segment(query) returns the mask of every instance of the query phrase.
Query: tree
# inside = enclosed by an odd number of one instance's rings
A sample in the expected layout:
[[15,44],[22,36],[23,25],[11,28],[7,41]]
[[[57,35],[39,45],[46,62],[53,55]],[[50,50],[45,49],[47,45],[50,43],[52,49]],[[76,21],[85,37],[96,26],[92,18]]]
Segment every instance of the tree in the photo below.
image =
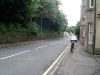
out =
[[65,31],[67,26],[67,20],[65,16],[61,11],[60,13],[59,6],[60,2],[57,0],[40,0],[40,6],[37,12],[38,14],[37,18],[36,16],[37,19],[35,19],[38,23],[40,26],[40,21],[41,17],[40,19],[39,15],[40,17],[42,12],[42,21],[43,28],[49,30],[49,31],[53,31],[58,32]]
[[[38,32],[41,24],[41,18],[42,20],[42,27],[44,30],[48,30],[48,32],[52,31],[53,32],[58,32],[65,31],[67,27],[67,20],[65,16],[62,12],[61,13],[59,9],[60,1],[58,0],[0,0],[0,21],[1,25],[5,25],[2,27],[5,27],[9,29],[11,26],[13,30],[14,25],[16,30],[16,28],[20,28],[24,29],[23,28],[30,31],[32,30],[32,32]],[[38,31],[35,30],[38,29]]]
[[26,25],[26,22],[30,22],[31,19],[33,15],[37,8],[36,7],[37,4],[35,0],[34,1],[32,0],[0,0],[0,22],[3,22],[8,24],[11,23],[19,23],[25,25]]
[[80,22],[77,22],[75,29],[75,33],[78,37],[79,40],[80,32]]
[[75,30],[76,26],[71,26],[67,28],[67,32],[70,32],[68,33],[73,32],[71,33],[75,34]]
[[67,27],[68,23],[67,20],[66,15],[63,14],[65,13],[60,12],[60,20],[59,18],[60,22],[59,20],[61,29],[62,33],[63,32],[67,31]]

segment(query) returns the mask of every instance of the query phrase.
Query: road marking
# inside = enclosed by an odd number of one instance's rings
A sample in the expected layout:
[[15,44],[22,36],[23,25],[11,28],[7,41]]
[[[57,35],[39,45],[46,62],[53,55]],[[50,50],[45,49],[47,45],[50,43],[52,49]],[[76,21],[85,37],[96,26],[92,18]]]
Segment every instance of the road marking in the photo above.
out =
[[[57,70],[58,69],[60,64],[66,55],[67,53],[68,55],[70,51],[70,47],[67,47],[65,50],[64,54],[62,56],[58,61],[51,72],[50,73],[49,75],[54,75],[54,74]],[[70,45],[69,44],[69,46],[70,46]],[[67,49],[67,50],[66,51],[66,49]],[[69,50],[68,51],[68,49],[69,49]]]
[[1,58],[0,60],[3,60],[9,58],[22,54],[26,53],[31,51],[32,50],[28,50],[23,52],[18,53],[5,57]]
[[35,49],[39,49],[47,46],[48,45],[43,45],[43,46],[35,48]]
[[70,43],[59,56],[53,63],[42,75],[49,75],[49,73],[54,67],[57,63],[58,61],[59,63],[60,58],[62,61],[62,57],[63,59],[66,54],[64,53],[67,53],[68,55],[69,51],[67,49],[70,47]]
[[[31,51],[32,50],[28,50],[26,51],[25,51],[18,53],[11,55],[6,57],[0,58],[0,60],[3,60],[9,58],[22,54],[26,53]],[[47,46],[48,45],[43,45],[43,46],[35,48],[35,49],[39,49]]]

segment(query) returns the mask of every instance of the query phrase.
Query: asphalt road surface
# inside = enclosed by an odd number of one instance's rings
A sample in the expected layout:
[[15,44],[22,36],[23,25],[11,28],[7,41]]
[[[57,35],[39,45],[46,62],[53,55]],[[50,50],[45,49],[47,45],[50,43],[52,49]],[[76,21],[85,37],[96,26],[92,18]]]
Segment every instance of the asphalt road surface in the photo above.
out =
[[42,74],[56,59],[61,53],[68,44],[69,43],[69,39],[67,38],[60,38],[62,39],[50,40],[45,40],[35,43],[29,44],[13,47],[8,48],[4,48],[0,49],[0,75],[42,75]]

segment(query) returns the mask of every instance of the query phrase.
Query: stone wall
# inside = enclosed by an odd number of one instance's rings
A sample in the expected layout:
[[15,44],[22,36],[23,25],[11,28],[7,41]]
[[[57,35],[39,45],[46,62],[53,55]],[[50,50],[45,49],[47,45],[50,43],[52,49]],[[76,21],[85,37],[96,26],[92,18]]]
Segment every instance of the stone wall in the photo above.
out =
[[[9,43],[23,42],[27,41],[31,41],[32,39],[32,41],[36,40],[40,40],[41,39],[41,35],[34,35],[33,33],[25,32],[0,32],[0,44]],[[43,33],[42,35],[42,39],[46,39],[57,38],[64,36],[62,35],[59,36],[58,33]]]
[[39,37],[38,36],[34,36],[32,33],[20,32],[0,32],[0,44],[5,43],[12,43],[26,41],[39,39]]

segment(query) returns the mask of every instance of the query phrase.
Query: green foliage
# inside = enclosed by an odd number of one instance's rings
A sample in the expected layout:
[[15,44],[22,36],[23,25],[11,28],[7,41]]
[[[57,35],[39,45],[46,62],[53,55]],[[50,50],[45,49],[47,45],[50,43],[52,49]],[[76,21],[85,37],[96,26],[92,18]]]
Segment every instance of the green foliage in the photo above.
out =
[[5,31],[5,32],[7,31],[12,32],[10,31],[15,32],[13,31],[20,32],[32,32],[38,34],[39,34],[41,24],[43,26],[41,27],[45,30],[56,32],[66,31],[67,25],[67,20],[65,16],[62,12],[61,13],[59,9],[60,1],[58,0],[0,0],[0,24],[1,22],[0,27],[0,31]]
[[2,23],[1,25],[0,23],[0,32],[25,32],[27,30],[24,28],[19,26],[19,27],[13,24],[11,24],[7,25]]
[[78,37],[79,39],[80,33],[80,22],[77,22],[75,30],[75,33]]
[[0,32],[7,32],[8,30],[6,25],[2,23],[0,25]]
[[22,27],[17,27],[19,28],[15,28],[17,29],[13,31],[17,32],[27,32],[27,29]]
[[60,12],[60,16],[59,19],[60,17],[59,21],[61,30],[63,32],[67,31],[67,27],[68,23],[67,20],[66,15],[63,14],[65,13]]
[[8,28],[8,31],[11,32],[17,31],[17,28],[14,24],[10,24]]
[[59,9],[60,1],[56,0],[40,0],[40,6],[39,11],[41,15],[42,12],[43,23],[43,27],[51,31],[61,32],[62,31],[66,31],[67,25],[67,20],[65,15],[61,12],[60,11]]
[[71,26],[67,28],[67,32],[71,33],[69,32],[71,32],[75,34],[75,30],[76,26]]
[[40,29],[38,28],[40,28],[38,24],[36,22],[32,22],[32,25],[30,30],[29,31],[37,34],[38,32],[39,34]]

